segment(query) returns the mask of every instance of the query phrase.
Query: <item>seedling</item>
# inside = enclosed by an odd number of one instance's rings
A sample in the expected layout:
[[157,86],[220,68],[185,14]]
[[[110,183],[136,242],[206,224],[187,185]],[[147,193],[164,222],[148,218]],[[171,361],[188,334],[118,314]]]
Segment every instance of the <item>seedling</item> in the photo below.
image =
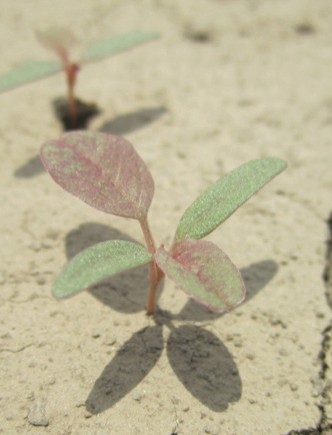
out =
[[239,271],[224,252],[211,242],[199,240],[211,232],[223,222],[240,206],[274,177],[286,168],[286,162],[277,158],[267,158],[249,161],[218,180],[197,198],[185,211],[177,227],[172,245],[168,251],[163,245],[156,247],[148,222],[148,212],[154,193],[154,183],[148,168],[130,143],[122,137],[86,131],[78,131],[64,134],[57,140],[46,142],[41,149],[41,159],[46,169],[59,185],[91,206],[106,213],[135,219],[139,222],[145,238],[146,246],[128,241],[112,240],[97,244],[81,252],[68,263],[58,277],[53,288],[53,296],[60,298],[70,296],[97,283],[103,279],[132,268],[148,264],[149,270],[150,289],[147,302],[147,315],[155,313],[157,288],[160,281],[165,275],[172,280],[191,297],[211,310],[218,313],[230,310],[243,301],[245,294],[245,288]]
[[88,47],[83,53],[80,61],[75,60],[73,54],[73,49],[77,43],[77,39],[70,30],[60,27],[53,27],[43,31],[36,32],[37,40],[47,49],[51,51],[58,57],[59,61],[55,62],[47,61],[31,61],[23,64],[15,68],[0,78],[0,93],[24,84],[46,77],[63,70],[66,76],[68,97],[68,110],[72,129],[77,126],[78,111],[74,91],[78,73],[83,63],[95,61],[123,51],[145,42],[150,41],[158,37],[157,33],[135,32],[128,33],[96,42]]

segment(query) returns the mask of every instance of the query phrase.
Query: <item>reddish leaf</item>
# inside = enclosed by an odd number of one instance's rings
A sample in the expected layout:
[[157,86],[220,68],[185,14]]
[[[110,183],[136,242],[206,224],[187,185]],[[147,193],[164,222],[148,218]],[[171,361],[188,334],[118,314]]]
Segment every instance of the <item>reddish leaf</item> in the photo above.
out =
[[190,296],[213,311],[219,313],[230,310],[243,301],[245,294],[245,288],[240,273],[236,267],[231,261],[217,246],[210,242],[187,239],[176,243],[173,248],[172,255],[168,254],[163,247],[159,248],[155,255],[155,259],[161,270]]
[[54,26],[44,30],[40,30],[36,31],[36,36],[41,45],[45,48],[53,52],[58,55],[62,60],[64,56],[68,56],[70,50],[77,42],[75,35],[68,29],[61,27]]
[[91,206],[104,212],[121,216],[140,220],[146,216],[154,194],[154,185],[152,177],[144,162],[136,152],[131,144],[122,137],[101,133],[82,131],[65,133],[58,140],[46,142],[41,149],[41,159],[45,167],[52,177],[59,185]]

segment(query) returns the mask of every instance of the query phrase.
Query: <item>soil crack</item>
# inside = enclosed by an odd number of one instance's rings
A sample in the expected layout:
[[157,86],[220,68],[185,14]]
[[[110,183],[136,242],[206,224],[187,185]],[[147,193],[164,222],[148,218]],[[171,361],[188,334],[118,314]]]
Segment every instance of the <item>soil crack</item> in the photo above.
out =
[[1,349],[0,347],[0,352],[7,352],[14,353],[18,353],[34,345],[34,343],[30,343],[28,344],[23,346],[17,349],[3,348]]
[[[331,355],[332,349],[332,316],[329,323],[322,333],[321,349],[319,355],[321,366],[319,374],[319,378],[322,382],[323,387],[320,397],[320,403],[318,406],[321,414],[319,422],[316,428],[290,431],[287,435],[332,435],[332,359]],[[332,212],[327,220],[328,232],[328,239],[326,243],[326,257],[325,266],[323,274],[326,290],[326,297],[328,306],[332,309]]]

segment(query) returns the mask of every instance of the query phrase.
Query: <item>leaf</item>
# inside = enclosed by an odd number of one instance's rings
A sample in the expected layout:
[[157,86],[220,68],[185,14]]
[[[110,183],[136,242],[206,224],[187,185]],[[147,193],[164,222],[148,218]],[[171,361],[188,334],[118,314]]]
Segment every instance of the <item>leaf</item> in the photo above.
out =
[[198,197],[188,208],[180,220],[179,224],[176,231],[175,240],[179,240],[187,238],[199,239],[207,235],[211,232],[223,222],[238,208],[254,194],[258,191],[268,182],[286,168],[287,164],[283,160],[276,158],[267,158],[249,161],[221,178]]
[[83,289],[88,288],[103,279],[124,271],[149,263],[152,259],[152,255],[142,246],[136,243],[119,240],[112,240],[97,244],[83,251],[74,257],[65,267],[58,277],[53,287],[53,295],[58,298],[66,297],[74,294]]
[[139,219],[146,217],[154,192],[154,185],[152,177],[144,162],[136,152],[132,145],[122,137],[101,133],[85,131],[78,131],[64,134],[57,140],[50,141],[44,144],[41,149],[41,160],[53,179],[63,188],[93,207],[104,212],[130,218]]
[[95,61],[103,58],[123,51],[131,48],[135,46],[155,39],[159,37],[158,33],[149,32],[149,33],[137,31],[133,32],[124,34],[114,37],[114,36],[94,43],[86,50],[83,57],[84,61]]
[[[12,70],[0,77],[0,93],[14,88],[27,83],[41,79],[63,70],[63,66],[60,62],[44,61],[29,61],[12,69]],[[96,61],[111,55],[131,48],[135,46],[155,39],[159,37],[158,33],[137,31],[94,42],[85,52],[83,61]],[[67,58],[69,51],[77,41],[75,37],[70,30],[60,27],[52,27],[43,31],[37,31],[36,34],[38,40],[45,48],[57,54],[61,58],[62,62]]]
[[53,26],[43,30],[39,30],[35,32],[37,38],[40,44],[45,48],[60,56],[62,58],[67,55],[70,50],[77,42],[75,35],[68,29],[63,27]]
[[168,254],[163,247],[159,248],[155,255],[155,260],[162,271],[191,297],[215,312],[219,313],[230,310],[243,301],[245,294],[245,289],[240,272],[230,260],[217,246],[210,242],[204,241],[199,241],[190,239],[177,242],[173,247],[172,255]]
[[58,72],[62,70],[62,66],[59,62],[39,61],[31,61],[18,66],[7,73],[0,77],[0,93],[14,88],[29,82],[37,80],[48,76]]

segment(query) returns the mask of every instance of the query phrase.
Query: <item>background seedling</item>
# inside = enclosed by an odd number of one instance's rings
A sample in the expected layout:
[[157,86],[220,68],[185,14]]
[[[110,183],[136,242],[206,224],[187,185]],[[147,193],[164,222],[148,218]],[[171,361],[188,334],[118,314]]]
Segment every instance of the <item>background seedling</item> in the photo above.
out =
[[70,120],[71,128],[76,128],[78,119],[77,100],[75,99],[74,90],[77,79],[77,75],[83,63],[96,61],[113,54],[118,53],[143,43],[157,38],[159,34],[151,32],[132,32],[98,41],[88,47],[83,53],[79,61],[75,60],[73,56],[73,49],[77,43],[77,39],[70,30],[60,27],[53,27],[43,31],[37,31],[36,35],[40,43],[46,48],[51,51],[58,57],[59,61],[30,61],[18,66],[0,78],[0,93],[24,84],[43,78],[63,70],[66,76],[68,97],[68,109]]
[[91,206],[106,213],[135,219],[139,222],[145,238],[146,248],[138,243],[118,240],[111,240],[97,244],[80,253],[70,261],[60,274],[53,287],[53,295],[60,298],[72,295],[95,284],[102,279],[138,266],[149,264],[150,290],[147,303],[147,314],[155,313],[157,286],[165,274],[190,296],[213,311],[219,313],[230,310],[244,300],[245,288],[239,271],[223,251],[211,242],[200,240],[221,224],[241,205],[268,182],[286,168],[286,162],[277,158],[267,158],[249,161],[221,178],[198,197],[186,210],[179,222],[171,248],[167,251],[163,245],[157,249],[148,224],[148,212],[154,193],[154,183],[148,168],[129,142],[121,137],[99,133],[82,131],[66,133],[57,140],[46,142],[41,149],[41,159],[46,169],[59,185]]

